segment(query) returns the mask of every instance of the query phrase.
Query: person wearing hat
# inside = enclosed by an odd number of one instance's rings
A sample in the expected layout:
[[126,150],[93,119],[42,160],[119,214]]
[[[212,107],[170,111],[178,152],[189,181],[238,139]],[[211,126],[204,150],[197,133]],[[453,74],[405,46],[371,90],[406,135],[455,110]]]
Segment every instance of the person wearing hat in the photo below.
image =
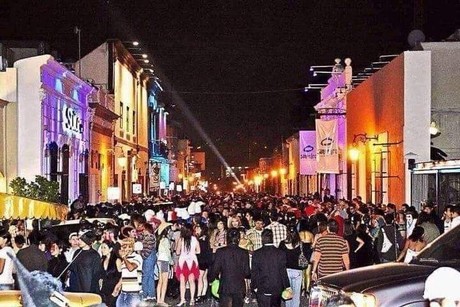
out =
[[449,267],[440,267],[431,273],[428,277],[425,282],[424,299],[428,300],[430,304],[429,307],[451,307],[460,306],[460,293],[459,289],[460,281],[460,272],[453,268]]
[[168,282],[168,277],[170,270],[170,265],[172,264],[171,243],[168,234],[172,224],[167,222],[163,221],[157,229],[158,236],[157,239],[157,248],[158,252],[157,263],[159,271],[159,277],[157,287],[157,306],[168,306],[165,302],[165,298],[167,290]]
[[71,264],[69,268],[70,274],[70,281],[69,292],[82,292],[99,294],[100,290],[99,283],[103,276],[104,271],[100,259],[101,259],[99,253],[91,247],[96,239],[96,235],[91,231],[81,232],[79,239],[79,245],[80,249],[74,254]]

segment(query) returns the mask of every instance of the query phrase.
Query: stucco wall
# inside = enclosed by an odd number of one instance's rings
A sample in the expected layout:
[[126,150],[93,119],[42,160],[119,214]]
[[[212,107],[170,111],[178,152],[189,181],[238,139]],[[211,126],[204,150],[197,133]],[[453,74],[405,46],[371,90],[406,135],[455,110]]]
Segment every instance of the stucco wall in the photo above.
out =
[[460,159],[460,153],[460,117],[460,42],[437,42],[435,43],[422,43],[423,49],[431,51],[432,70],[431,89],[432,87],[431,98],[431,119],[434,120],[440,129],[441,135],[433,139],[434,145],[443,150],[448,154],[448,159]]
[[41,73],[40,69],[42,65],[46,64],[48,60],[53,58],[49,55],[36,56],[38,57],[29,58],[15,62],[14,66],[17,70],[18,102],[18,107],[19,123],[17,132],[18,146],[18,166],[17,176],[23,177],[29,180],[34,180],[36,175],[41,174],[42,164],[41,154],[42,150],[42,136],[41,138],[42,124],[41,119],[42,109],[40,96],[41,80],[40,82]]
[[[388,138],[383,142],[399,142],[403,140],[404,113],[404,56],[399,56],[394,60],[349,93],[347,99],[347,134],[348,146],[351,146],[355,135],[365,133],[370,136],[387,132]],[[404,182],[403,147],[402,145],[387,146],[381,146],[382,150],[387,150],[389,172],[385,176],[392,176],[388,181],[388,188],[387,193],[389,201],[399,203],[404,201]],[[361,195],[366,200],[372,200],[372,191],[376,188],[371,186],[372,170],[371,162],[376,148],[373,144],[383,140],[369,141],[365,144],[365,172],[366,176],[360,176],[361,183],[358,187],[357,195]]]

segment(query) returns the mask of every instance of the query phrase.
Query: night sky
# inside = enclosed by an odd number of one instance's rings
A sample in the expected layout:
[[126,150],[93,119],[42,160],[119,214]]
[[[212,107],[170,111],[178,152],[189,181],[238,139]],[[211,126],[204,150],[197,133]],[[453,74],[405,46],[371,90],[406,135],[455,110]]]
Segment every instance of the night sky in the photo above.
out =
[[[144,51],[149,53],[166,90],[164,97],[168,98],[170,90],[178,92],[230,165],[254,165],[259,157],[270,156],[276,146],[300,128],[313,128],[312,106],[320,99],[318,92],[304,94],[300,89],[311,83],[319,83],[324,80],[313,78],[309,70],[309,65],[332,65],[335,57],[351,57],[354,70],[362,69],[383,54],[397,54],[410,48],[407,43],[407,34],[419,24],[429,40],[438,41],[447,37],[460,27],[460,0],[423,0],[422,18],[414,18],[414,1],[400,0],[370,1],[355,0],[319,1],[308,0],[272,1],[222,1],[90,0],[57,0],[13,1],[7,0],[0,3],[0,39],[23,39],[46,40],[60,53],[61,60],[78,59],[77,36],[72,32],[75,25],[81,28],[82,50],[83,56],[110,37],[125,40],[139,40],[143,45]],[[184,119],[177,107],[170,112],[174,120],[182,121],[195,146],[207,146]],[[218,172],[219,161],[209,152],[207,164],[212,172]]]

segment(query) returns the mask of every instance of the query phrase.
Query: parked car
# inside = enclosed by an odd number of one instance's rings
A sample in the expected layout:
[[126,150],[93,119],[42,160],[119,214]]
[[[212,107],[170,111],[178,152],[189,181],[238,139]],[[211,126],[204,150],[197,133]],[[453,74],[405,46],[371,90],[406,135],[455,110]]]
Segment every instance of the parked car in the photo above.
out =
[[416,258],[412,260],[410,264],[402,263],[391,263],[375,265],[334,274],[322,278],[315,283],[310,291],[311,295],[309,305],[311,307],[317,307],[324,306],[327,298],[340,292],[349,294],[357,306],[364,307],[378,306],[387,307],[401,306],[420,307],[428,306],[428,302],[423,297],[426,279],[437,268],[445,266],[460,270],[460,226],[457,227],[439,237],[423,249]]

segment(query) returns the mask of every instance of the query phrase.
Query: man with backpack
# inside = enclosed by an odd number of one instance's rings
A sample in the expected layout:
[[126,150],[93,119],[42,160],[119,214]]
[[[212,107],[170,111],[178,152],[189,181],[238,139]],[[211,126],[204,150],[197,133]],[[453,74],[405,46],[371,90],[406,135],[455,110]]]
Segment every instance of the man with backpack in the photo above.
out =
[[396,261],[397,257],[399,253],[399,246],[402,246],[403,240],[399,231],[396,231],[396,226],[393,220],[393,215],[385,215],[385,225],[382,226],[379,231],[376,242],[377,247],[377,251],[379,254],[380,261],[383,263]]

